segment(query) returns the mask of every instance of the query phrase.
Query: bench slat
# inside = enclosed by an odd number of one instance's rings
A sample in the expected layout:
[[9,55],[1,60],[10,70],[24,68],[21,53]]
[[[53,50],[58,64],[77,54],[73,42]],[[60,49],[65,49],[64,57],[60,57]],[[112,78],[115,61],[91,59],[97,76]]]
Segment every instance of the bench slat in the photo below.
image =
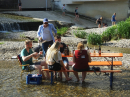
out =
[[[121,73],[123,71],[121,70],[101,70],[101,72],[108,72],[117,73]],[[56,72],[75,72],[72,70],[65,70],[67,71],[63,70],[58,71]],[[54,71],[52,70],[46,69],[42,69],[42,71]],[[95,72],[93,71],[85,71],[88,72]],[[95,71],[98,72],[100,71]]]
[[[93,61],[88,63],[90,67],[91,66],[111,66],[111,61]],[[120,61],[113,61],[113,65],[116,66],[121,66],[122,64],[122,62]],[[72,66],[74,64],[71,60],[69,63],[69,66]]]

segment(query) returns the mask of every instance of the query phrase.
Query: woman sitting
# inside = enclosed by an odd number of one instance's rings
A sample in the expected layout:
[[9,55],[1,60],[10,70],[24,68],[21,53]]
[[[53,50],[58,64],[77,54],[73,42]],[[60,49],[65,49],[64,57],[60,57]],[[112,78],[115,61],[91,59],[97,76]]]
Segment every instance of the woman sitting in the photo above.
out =
[[[48,64],[48,68],[51,70],[54,70],[54,65],[55,61],[58,62],[60,61],[61,67],[62,65],[61,70],[67,70],[64,65],[63,60],[62,62],[62,57],[60,51],[60,46],[61,46],[60,42],[54,42],[54,44],[47,50],[46,57],[46,63]],[[65,73],[64,71],[64,74],[66,78],[67,81],[71,80],[73,78],[69,78],[66,71]]]
[[77,80],[78,83],[80,79],[79,80],[78,72],[82,72],[82,83],[84,83],[84,80],[86,76],[86,71],[90,70],[89,69],[88,61],[89,62],[91,62],[91,60],[89,52],[90,51],[84,50],[84,46],[83,43],[79,42],[81,43],[78,43],[77,48],[78,49],[73,52],[73,62],[76,63],[72,66],[74,71],[75,71],[74,74],[76,76]]

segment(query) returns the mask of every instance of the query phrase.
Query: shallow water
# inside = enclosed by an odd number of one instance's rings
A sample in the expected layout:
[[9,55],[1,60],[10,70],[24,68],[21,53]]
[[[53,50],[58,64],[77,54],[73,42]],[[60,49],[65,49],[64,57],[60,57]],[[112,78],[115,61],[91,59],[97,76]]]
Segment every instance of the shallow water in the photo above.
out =
[[[80,83],[82,82],[77,83],[75,82],[76,80],[73,73],[70,73],[70,77],[71,76],[73,80],[68,82],[65,82],[65,77],[63,77],[63,81],[62,82],[58,81],[55,81],[54,85],[50,85],[50,80],[42,80],[42,84],[40,85],[27,85],[26,82],[26,77],[27,73],[24,73],[22,79],[21,79],[20,75],[21,69],[18,65],[18,64],[17,60],[13,59],[14,60],[1,60],[0,63],[0,96],[3,97],[18,97],[16,96],[22,97],[26,97],[30,96],[35,97],[39,96],[42,97],[52,97],[57,96],[70,97],[82,97],[80,96],[87,97],[126,97],[130,97],[130,69],[126,69],[126,70],[122,68],[123,72],[121,73],[115,73],[114,76],[113,89],[110,89],[109,84],[110,86],[109,77],[110,76],[105,76],[103,73],[99,76],[97,76],[93,73],[91,73],[87,74],[87,76],[85,80],[85,84]],[[37,70],[36,70],[32,72],[32,74],[36,74],[37,72]],[[81,73],[79,73],[80,79],[81,77]]]
[[[117,52],[118,53],[125,53],[130,54],[130,48],[126,48],[114,47],[106,46],[102,45],[101,48],[102,51]],[[94,46],[96,51],[97,50],[99,49],[99,46],[97,45],[88,45],[90,49],[90,52],[92,48],[94,51]],[[85,47],[87,46],[86,44]]]

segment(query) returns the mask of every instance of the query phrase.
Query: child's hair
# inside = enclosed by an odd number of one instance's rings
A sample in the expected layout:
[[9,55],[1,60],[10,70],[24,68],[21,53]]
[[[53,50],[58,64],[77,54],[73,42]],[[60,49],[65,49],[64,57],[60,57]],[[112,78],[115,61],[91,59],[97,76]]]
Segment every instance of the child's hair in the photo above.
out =
[[57,36],[59,35],[55,36],[55,40],[60,39],[61,39],[61,36]]
[[65,6],[65,4],[62,5]]

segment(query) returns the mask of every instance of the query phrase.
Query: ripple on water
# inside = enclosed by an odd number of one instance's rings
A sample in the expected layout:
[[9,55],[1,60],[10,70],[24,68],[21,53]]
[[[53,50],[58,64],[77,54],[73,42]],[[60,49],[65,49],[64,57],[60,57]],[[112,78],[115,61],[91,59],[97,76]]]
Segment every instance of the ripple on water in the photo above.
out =
[[[3,60],[4,61],[0,61],[0,75],[1,73],[0,80],[0,96],[6,96],[4,97],[11,96],[15,96],[19,95],[19,97],[26,97],[30,96],[35,97],[40,96],[51,97],[56,96],[71,97],[75,96],[75,97],[79,96],[79,97],[83,96],[88,97],[118,97],[116,96],[122,97],[126,97],[124,96],[130,97],[130,75],[130,69],[123,69],[123,72],[121,73],[115,73],[114,75],[113,90],[110,90],[109,83],[110,85],[109,78],[109,77],[102,74],[100,75],[102,76],[97,76],[93,73],[87,74],[85,81],[85,84],[81,84],[81,82],[77,83],[73,81],[76,81],[76,78],[75,78],[73,73],[69,73],[71,74],[69,75],[73,77],[73,80],[69,82],[65,82],[65,78],[63,78],[63,82],[57,81],[54,85],[50,85],[50,81],[48,80],[43,80],[43,83],[40,85],[26,85],[26,74],[23,75],[22,79],[21,81],[20,74],[20,68],[17,61],[10,61],[12,60],[7,61]],[[33,71],[32,73],[37,73],[37,71]],[[81,77],[81,73],[79,73],[80,79]]]

